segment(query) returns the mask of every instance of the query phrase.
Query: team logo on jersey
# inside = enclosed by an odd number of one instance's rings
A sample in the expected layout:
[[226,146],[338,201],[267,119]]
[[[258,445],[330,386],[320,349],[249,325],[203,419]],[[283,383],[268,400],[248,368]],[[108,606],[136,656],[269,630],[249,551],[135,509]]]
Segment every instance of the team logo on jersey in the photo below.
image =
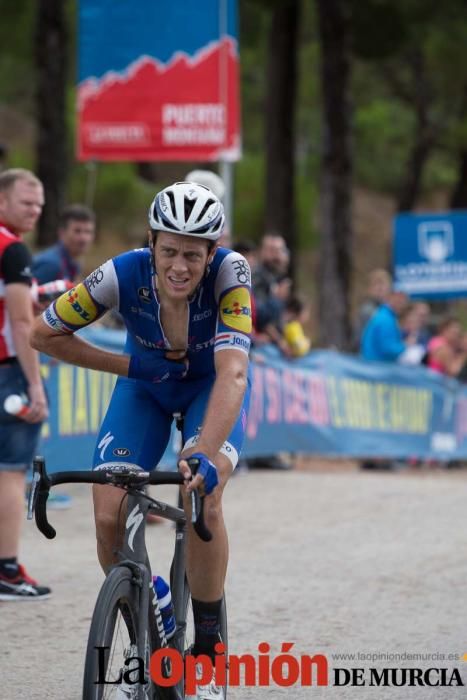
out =
[[86,278],[86,282],[89,288],[93,289],[103,281],[104,277],[104,272],[102,266],[100,266]]
[[243,287],[233,289],[222,298],[220,306],[220,314],[222,322],[227,326],[246,334],[250,333],[252,329],[251,306],[249,290]]
[[237,280],[239,284],[246,285],[251,283],[251,278],[250,269],[248,264],[246,260],[241,259],[233,261],[232,265],[234,269]]
[[60,319],[73,326],[83,326],[89,324],[97,318],[98,310],[94,302],[84,284],[80,283],[59,298],[56,302],[56,311]]
[[151,290],[147,287],[140,287],[138,290],[138,295],[141,301],[145,303],[151,303]]

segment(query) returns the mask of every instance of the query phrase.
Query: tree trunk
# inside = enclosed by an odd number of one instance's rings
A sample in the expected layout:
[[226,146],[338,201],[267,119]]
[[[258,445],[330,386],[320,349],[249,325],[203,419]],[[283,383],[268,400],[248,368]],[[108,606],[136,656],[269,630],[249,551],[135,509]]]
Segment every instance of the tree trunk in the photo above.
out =
[[295,191],[294,185],[295,169],[295,126],[298,62],[298,33],[300,0],[282,0],[273,4],[272,17],[268,42],[266,113],[266,192],[265,203],[266,207],[265,222],[266,231],[275,231],[284,237],[290,249],[292,258],[291,271],[293,275],[296,252]]
[[45,192],[45,207],[39,223],[38,237],[37,242],[41,247],[55,242],[57,233],[58,215],[65,202],[67,171],[66,95],[67,58],[67,31],[65,13],[66,0],[37,0],[37,8],[35,34],[35,52],[37,72],[37,118],[38,128],[37,151],[37,174],[43,183]]
[[436,131],[430,121],[429,113],[432,108],[433,99],[429,78],[421,51],[415,49],[408,58],[407,63],[412,73],[413,91],[413,101],[416,119],[413,143],[406,166],[406,174],[399,192],[398,203],[398,212],[413,210],[421,189],[424,169],[436,140]]
[[349,346],[351,337],[350,306],[352,248],[351,194],[353,165],[351,139],[352,111],[350,97],[351,67],[351,41],[350,8],[348,0],[316,0],[321,48],[321,79],[323,122],[320,209],[320,260],[318,278],[319,313],[321,342],[327,346],[334,346],[342,350]]
[[432,150],[434,143],[431,134],[417,129],[415,140],[406,167],[406,175],[399,193],[397,208],[399,212],[409,211],[413,209],[420,193],[424,169]]
[[467,209],[467,148],[460,151],[458,158],[459,165],[458,166],[458,179],[450,200],[450,207],[453,209]]

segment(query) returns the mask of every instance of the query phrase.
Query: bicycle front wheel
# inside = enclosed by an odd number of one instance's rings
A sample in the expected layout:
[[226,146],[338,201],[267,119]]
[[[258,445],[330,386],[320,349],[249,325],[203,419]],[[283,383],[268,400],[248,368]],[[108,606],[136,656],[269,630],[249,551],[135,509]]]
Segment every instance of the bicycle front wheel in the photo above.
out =
[[[138,650],[137,645],[139,624],[138,590],[132,582],[133,576],[131,570],[124,566],[120,566],[113,569],[106,578],[97,599],[92,620],[88,641],[83,682],[83,700],[112,700],[116,698],[123,679],[122,671],[135,668],[135,663],[124,665],[125,660],[134,656],[142,657],[146,661],[146,650]],[[146,675],[144,687],[137,686],[139,694],[135,697],[154,698],[151,684]],[[132,680],[138,678],[136,670],[132,675]],[[147,665],[144,671],[147,675]]]

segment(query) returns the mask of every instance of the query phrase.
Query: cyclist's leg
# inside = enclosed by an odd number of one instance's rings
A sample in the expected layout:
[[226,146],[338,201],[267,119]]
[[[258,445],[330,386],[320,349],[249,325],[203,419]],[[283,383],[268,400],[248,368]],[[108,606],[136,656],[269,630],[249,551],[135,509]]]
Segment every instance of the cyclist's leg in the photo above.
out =
[[[222,512],[222,495],[226,484],[237,462],[243,441],[249,400],[249,387],[237,420],[228,439],[224,444],[214,460],[218,471],[219,485],[205,500],[205,510],[206,524],[214,536],[210,543],[201,542],[190,526],[187,536],[187,575],[193,600],[196,630],[196,648],[205,653],[209,653],[217,640],[220,629],[221,607],[228,560],[228,540]],[[186,412],[184,431],[185,442],[182,455],[195,451],[197,440],[209,397],[211,387],[207,387],[195,400]],[[203,615],[209,623],[213,622],[212,646],[201,628]],[[189,509],[188,499],[184,498],[185,509]]]
[[[100,430],[96,445],[93,464],[95,469],[108,462],[124,462],[136,464],[147,470],[153,469],[163,455],[170,435],[171,415],[164,412],[155,400],[136,381],[120,378],[115,387],[108,410]],[[95,485],[93,490],[98,556],[104,571],[114,562],[114,553],[120,543],[116,540],[117,522],[123,494],[121,489],[110,486]],[[124,507],[120,512],[120,532],[123,532],[123,521],[126,514]]]

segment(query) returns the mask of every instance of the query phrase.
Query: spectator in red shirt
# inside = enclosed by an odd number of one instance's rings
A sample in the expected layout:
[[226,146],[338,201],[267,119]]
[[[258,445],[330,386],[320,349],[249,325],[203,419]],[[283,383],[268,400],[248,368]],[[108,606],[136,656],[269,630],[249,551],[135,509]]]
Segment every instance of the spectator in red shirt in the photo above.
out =
[[[33,230],[41,213],[44,202],[42,183],[29,170],[11,169],[0,172],[0,600],[38,600],[49,596],[51,590],[34,582],[18,562],[20,534],[24,513],[25,475],[34,455],[42,423],[48,415],[47,402],[41,378],[38,353],[30,346],[29,337],[33,321],[33,309],[30,288],[32,282],[30,253],[22,240],[22,235]],[[24,394],[29,402],[29,409],[21,419],[4,411],[4,400],[11,394]]]

